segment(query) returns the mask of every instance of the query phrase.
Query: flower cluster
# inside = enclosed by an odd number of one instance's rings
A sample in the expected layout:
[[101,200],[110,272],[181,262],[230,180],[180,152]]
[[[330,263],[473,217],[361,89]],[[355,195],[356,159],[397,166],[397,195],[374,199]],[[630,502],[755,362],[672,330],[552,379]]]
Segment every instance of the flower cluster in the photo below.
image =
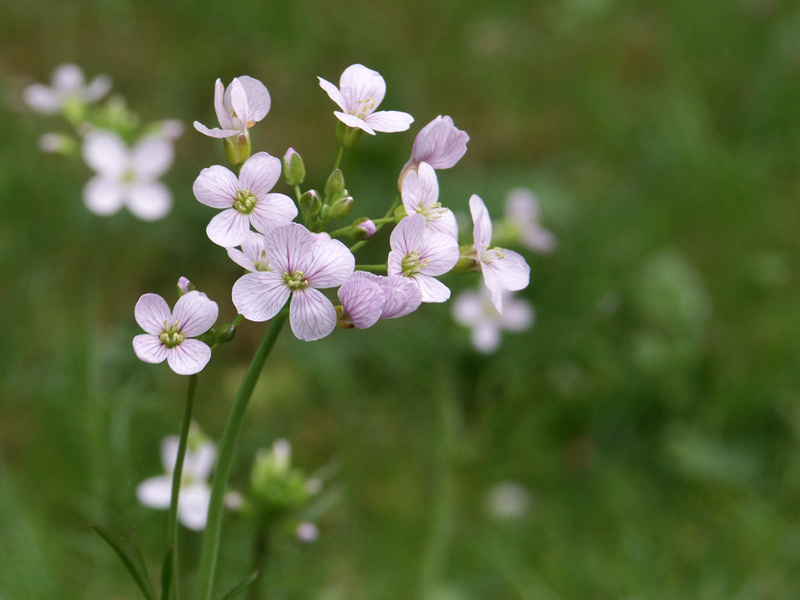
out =
[[79,66],[65,63],[54,70],[50,86],[38,83],[28,86],[23,92],[23,99],[30,108],[43,115],[62,115],[74,129],[74,133],[46,133],[40,139],[39,146],[43,151],[71,156],[80,154],[90,169],[95,173],[83,190],[84,203],[91,212],[103,216],[114,214],[124,206],[136,217],[146,221],[158,220],[167,215],[172,207],[172,197],[168,188],[158,180],[172,165],[174,158],[174,140],[182,134],[183,125],[173,120],[157,122],[143,128],[139,128],[139,118],[127,108],[123,99],[118,96],[110,97],[102,108],[93,106],[110,92],[112,83],[108,76],[101,75],[87,83]]

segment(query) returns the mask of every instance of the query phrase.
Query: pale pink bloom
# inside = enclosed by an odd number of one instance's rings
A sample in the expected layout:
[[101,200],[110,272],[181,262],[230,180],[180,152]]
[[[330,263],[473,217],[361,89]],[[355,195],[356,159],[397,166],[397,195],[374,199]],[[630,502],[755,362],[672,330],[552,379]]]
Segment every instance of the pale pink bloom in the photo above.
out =
[[423,302],[445,302],[450,296],[450,289],[434,278],[451,270],[458,260],[459,254],[457,241],[449,235],[432,231],[426,227],[426,220],[423,215],[415,214],[401,220],[392,232],[390,239],[391,250],[388,259],[388,275],[408,277],[419,287]]
[[343,316],[341,320],[358,328],[365,328],[371,326],[379,319],[399,318],[416,310],[422,302],[422,294],[419,287],[408,278],[400,276],[381,276],[364,271],[357,271],[340,288],[338,294],[342,304]]
[[194,289],[190,281],[188,278],[181,276],[178,281],[177,286],[181,294],[186,294]]
[[432,231],[446,234],[456,239],[458,238],[458,230],[455,216],[452,211],[442,206],[438,199],[439,195],[439,189],[437,177],[433,168],[427,163],[421,163],[418,170],[409,172],[402,182],[401,187],[401,196],[407,215],[420,214],[425,217],[428,228]]
[[225,89],[220,79],[216,80],[214,102],[216,114],[221,128],[208,128],[197,121],[193,122],[195,129],[205,135],[219,139],[248,134],[248,129],[264,118],[269,111],[271,104],[271,99],[266,87],[259,81],[248,76],[241,76],[233,79],[230,85]]
[[264,235],[253,231],[247,231],[241,245],[241,250],[230,247],[226,248],[228,255],[234,262],[248,271],[254,272],[259,271],[270,271],[270,265],[264,245]]
[[211,219],[206,231],[212,242],[224,247],[235,247],[242,243],[251,224],[260,233],[266,233],[275,227],[292,221],[297,215],[297,206],[286,194],[269,193],[280,177],[282,169],[281,160],[264,152],[258,152],[245,161],[238,176],[225,167],[218,165],[203,169],[193,184],[193,192],[198,201],[208,206],[225,210]]
[[345,245],[326,236],[315,236],[300,224],[291,223],[277,227],[264,235],[264,245],[271,270],[246,274],[233,285],[233,302],[239,312],[250,321],[265,321],[275,316],[291,296],[290,311],[290,325],[294,334],[300,339],[307,341],[315,340],[326,336],[335,328],[337,318],[334,306],[317,288],[335,287],[344,283],[353,271],[355,262],[353,255]]
[[156,364],[166,360],[173,371],[182,375],[191,375],[200,372],[208,362],[211,356],[211,351],[208,345],[196,339],[190,339],[206,332],[212,327],[218,316],[218,305],[203,293],[196,291],[190,291],[179,298],[172,312],[163,297],[156,294],[144,294],[137,303],[135,309],[135,319],[146,333],[138,335],[133,339],[133,348],[138,358],[146,362]]
[[[211,491],[207,481],[216,458],[216,449],[213,443],[205,441],[194,447],[187,447],[182,470],[182,479],[179,492],[177,516],[179,521],[192,530],[203,530],[206,524]],[[161,443],[161,456],[165,474],[147,479],[136,488],[137,497],[143,505],[157,509],[169,509],[172,495],[172,479],[178,452],[179,440],[178,436],[167,436]]]
[[311,543],[317,540],[319,535],[319,531],[316,525],[310,522],[303,522],[297,525],[296,534],[298,540],[305,543]]
[[362,230],[365,239],[372,237],[377,232],[377,228],[374,222],[370,219],[364,219],[364,220],[356,224],[356,229]]
[[152,135],[140,138],[131,149],[118,134],[106,130],[93,130],[85,136],[82,149],[84,161],[98,174],[88,182],[83,191],[84,201],[89,210],[99,215],[115,214],[124,204],[134,216],[147,221],[160,219],[168,213],[172,205],[172,197],[168,187],[156,180],[170,168],[174,158],[173,142],[159,135]]
[[338,88],[333,84],[318,76],[320,85],[343,112],[335,111],[337,118],[349,127],[361,129],[369,134],[373,135],[377,132],[396,132],[408,130],[414,118],[407,113],[396,111],[375,111],[385,96],[386,85],[382,75],[358,63],[347,68],[340,77],[340,84]]
[[505,227],[514,239],[518,239],[520,243],[530,250],[545,253],[551,252],[555,248],[556,239],[553,233],[541,226],[539,222],[539,203],[535,194],[527,188],[515,188],[508,193],[506,200]]
[[435,169],[445,169],[454,166],[465,154],[469,137],[467,133],[455,127],[451,117],[440,115],[420,130],[415,139],[410,159],[403,168],[399,179],[401,183],[409,171],[416,170],[421,163],[427,163]]
[[106,95],[111,87],[111,79],[105,75],[99,75],[86,85],[83,72],[79,67],[73,64],[63,64],[53,72],[50,86],[37,83],[27,87],[23,93],[23,99],[31,108],[40,113],[49,115],[57,113],[67,104],[71,102],[78,102],[85,104],[97,101]]
[[474,245],[470,255],[476,260],[477,266],[482,272],[485,284],[491,294],[492,301],[498,312],[503,313],[502,290],[516,291],[525,288],[529,284],[530,268],[523,257],[519,254],[510,250],[494,247],[490,248],[492,233],[492,223],[485,205],[481,198],[473,194],[469,202],[474,227],[473,231]]
[[502,314],[498,312],[488,291],[484,286],[477,291],[464,291],[455,298],[452,311],[454,319],[460,324],[471,328],[471,340],[475,348],[480,352],[486,354],[492,353],[499,347],[501,331],[505,330],[515,332],[520,332],[529,328],[533,322],[534,314],[533,308],[526,300],[513,297],[511,293],[506,291],[502,292],[504,299],[504,310]]

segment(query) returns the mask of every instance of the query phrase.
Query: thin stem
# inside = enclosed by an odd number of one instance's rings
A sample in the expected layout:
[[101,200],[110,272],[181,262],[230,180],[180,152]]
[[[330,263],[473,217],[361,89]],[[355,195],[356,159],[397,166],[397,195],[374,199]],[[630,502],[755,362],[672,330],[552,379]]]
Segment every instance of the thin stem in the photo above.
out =
[[[330,232],[328,232],[331,237],[336,237],[340,236],[349,235],[355,228],[357,224],[352,224]],[[378,225],[382,225],[387,223],[394,222],[394,217],[385,217],[383,218],[371,220],[373,224]]]
[[387,272],[387,264],[383,264],[369,265],[356,265],[354,269],[358,270],[374,272]]
[[[383,218],[374,221],[376,225],[376,233],[382,228],[384,224],[395,221],[394,220],[393,216],[396,209],[401,203],[401,198],[399,194]],[[350,251],[354,252],[366,244],[370,240],[366,239],[367,240],[361,240],[350,247]]]
[[240,385],[220,443],[218,460],[215,468],[206,528],[203,539],[195,598],[199,600],[210,600],[212,593],[220,542],[224,497],[231,468],[235,445],[250,398],[266,361],[289,314],[288,308],[284,308],[272,319]]
[[299,185],[295,183],[294,188],[294,189],[297,201],[299,202],[302,195],[302,193]]
[[334,171],[339,168],[342,160],[345,148],[343,145],[340,145],[333,169]]
[[194,397],[197,385],[198,376],[194,374],[189,377],[189,381],[186,404],[180,429],[179,442],[173,473],[170,506],[168,520],[168,548],[172,548],[172,582],[168,596],[176,600],[179,598],[178,541],[178,526],[177,513],[183,468],[192,416]]
[[[253,561],[252,570],[259,573],[266,573],[266,565],[269,557],[270,531],[270,517],[261,514],[253,542]],[[250,600],[257,600],[260,596],[260,586],[254,582],[250,587],[249,594]]]

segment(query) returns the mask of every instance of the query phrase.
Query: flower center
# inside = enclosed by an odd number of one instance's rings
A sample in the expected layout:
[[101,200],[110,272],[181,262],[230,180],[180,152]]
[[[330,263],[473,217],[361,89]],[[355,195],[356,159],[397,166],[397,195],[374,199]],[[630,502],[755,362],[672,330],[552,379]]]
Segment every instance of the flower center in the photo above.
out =
[[419,205],[417,208],[417,213],[425,216],[428,221],[437,220],[449,209],[443,208],[440,202],[435,202],[428,205]]
[[253,263],[257,271],[271,271],[271,267],[266,251],[262,249],[257,260]]
[[501,260],[505,258],[505,250],[499,247],[495,247],[483,251],[481,254],[481,262],[485,264],[490,264],[496,260]]
[[180,332],[179,325],[176,323],[170,326],[165,320],[163,332],[159,336],[160,341],[169,348],[172,348],[180,344],[185,340],[185,336]]
[[357,100],[353,109],[349,113],[362,119],[372,113],[377,105],[377,102],[372,98],[367,98],[365,99]]
[[291,291],[296,291],[296,290],[305,288],[309,285],[302,271],[295,271],[291,273],[284,273],[283,278],[284,281]]
[[431,261],[427,259],[420,260],[420,255],[419,251],[414,251],[404,257],[401,262],[402,275],[406,277],[410,277],[420,272],[421,269],[427,266]]
[[256,206],[257,198],[250,192],[246,190],[238,190],[232,207],[239,212],[245,214],[250,214]]

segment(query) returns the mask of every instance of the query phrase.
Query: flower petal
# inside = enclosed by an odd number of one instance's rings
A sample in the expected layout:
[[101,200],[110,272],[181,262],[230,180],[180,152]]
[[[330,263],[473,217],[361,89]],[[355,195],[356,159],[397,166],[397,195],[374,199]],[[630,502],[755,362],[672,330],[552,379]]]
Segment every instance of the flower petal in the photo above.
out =
[[276,315],[286,303],[290,295],[290,291],[279,274],[269,272],[258,272],[244,275],[235,282],[232,291],[232,300],[239,313],[249,320],[258,322],[270,319]]
[[469,201],[469,205],[474,225],[473,236],[475,246],[479,253],[491,244],[492,230],[492,224],[485,204],[479,196],[473,194]]
[[250,220],[248,216],[232,208],[229,208],[214,216],[207,227],[206,232],[211,241],[223,247],[234,247],[240,245],[249,229]]
[[315,288],[326,288],[338,286],[345,282],[353,272],[355,264],[355,258],[348,248],[338,240],[331,239],[317,238],[311,248],[310,252],[302,263],[298,262],[298,268],[302,270],[309,284]]
[[172,206],[172,197],[168,188],[160,182],[152,182],[148,183],[139,183],[131,186],[128,190],[128,195],[127,204],[128,208],[133,215],[145,221],[152,221],[160,219],[168,214]]
[[174,150],[172,141],[159,135],[150,135],[140,139],[133,148],[131,158],[131,168],[139,178],[145,180],[155,179],[165,173],[173,163],[174,157]]
[[[503,314],[503,307],[502,290],[510,290],[515,291],[525,288],[529,284],[530,268],[522,256],[515,252],[508,250],[501,250],[503,258],[497,258],[489,262],[481,262],[481,268],[485,284],[490,292],[493,304],[499,313]],[[490,249],[486,254],[493,253]],[[497,251],[493,251],[498,256]]]
[[160,295],[149,293],[141,296],[135,305],[134,314],[137,323],[146,333],[156,336],[160,335],[171,318],[172,314],[167,303]]
[[377,132],[399,132],[408,130],[415,119],[410,114],[399,111],[379,111],[369,115],[364,119],[368,126]]
[[90,180],[84,188],[83,193],[84,203],[89,210],[95,214],[102,216],[106,216],[115,213],[122,207],[125,190],[123,186],[116,179],[108,179],[102,176],[96,176]]
[[429,302],[438,303],[445,302],[450,296],[450,291],[448,287],[433,277],[419,273],[410,278],[418,285],[422,295],[422,302]]
[[61,97],[49,87],[38,83],[26,87],[23,93],[23,99],[26,104],[34,110],[42,114],[48,115],[57,113],[61,107],[62,101]]
[[419,307],[422,301],[422,296],[420,288],[410,279],[406,277],[389,276],[380,278],[379,283],[384,293],[385,302],[381,317],[385,319],[401,317],[414,311]]
[[167,356],[167,360],[168,364],[173,371],[180,375],[192,375],[198,373],[204,368],[211,358],[211,351],[208,345],[196,339],[187,339],[178,345],[170,349]]
[[261,197],[270,191],[277,182],[280,177],[282,170],[281,160],[264,152],[258,152],[247,159],[242,166],[239,177],[239,189],[247,190],[256,197]]
[[304,341],[312,341],[329,335],[335,329],[337,318],[332,302],[319,291],[311,287],[299,290],[293,293],[290,305],[290,325],[295,336]]
[[143,361],[152,364],[158,364],[164,361],[167,357],[169,350],[161,341],[157,336],[149,334],[141,334],[134,337],[132,343],[134,351],[138,358]]
[[358,103],[366,101],[371,101],[373,105],[371,112],[381,103],[385,95],[386,89],[385,81],[379,73],[360,64],[355,64],[346,68],[340,78],[340,89],[345,101],[344,111],[348,112],[359,109]]
[[137,486],[136,494],[140,503],[148,507],[158,509],[165,509],[169,508],[172,494],[171,490],[172,486],[171,476],[166,475],[155,476],[157,477],[148,478]]
[[179,298],[173,310],[173,322],[178,322],[181,333],[187,337],[195,337],[204,333],[210,329],[216,321],[218,316],[218,307],[217,303],[209,299],[204,293],[196,291],[190,291]]
[[359,277],[357,272],[338,289],[338,295],[345,315],[356,328],[368,328],[377,322],[381,316],[385,303],[384,293],[377,282],[365,277]]
[[90,167],[98,173],[112,179],[121,179],[128,167],[130,162],[128,147],[118,134],[106,130],[97,130],[89,133],[85,136],[82,148],[82,154],[85,161]]
[[271,106],[271,98],[265,85],[260,81],[248,76],[238,76],[238,80],[246,94],[249,111],[248,118],[251,123],[255,123],[261,121],[269,111]]
[[255,206],[249,217],[251,223],[256,230],[262,233],[266,233],[276,227],[289,223],[296,217],[298,213],[296,204],[286,195],[278,193],[270,193],[258,198]]
[[196,480],[204,480],[208,478],[216,459],[216,447],[214,443],[210,442],[203,442],[194,450],[187,451],[184,462],[184,467],[183,472],[185,477]]
[[[214,94],[214,102],[215,112],[222,130],[233,130],[233,134],[226,134],[226,137],[238,133],[233,124],[231,112],[224,102],[225,89],[220,78],[218,78],[215,83]],[[194,125],[197,129],[197,124]],[[211,137],[217,137],[216,135]]]
[[402,256],[406,256],[412,252],[419,251],[425,237],[426,220],[424,216],[418,214],[414,214],[401,220],[393,230],[390,237],[390,247],[394,250],[398,251]]
[[197,200],[204,205],[216,208],[228,208],[232,207],[239,188],[239,179],[228,169],[219,164],[203,169],[193,183],[193,192]]
[[209,128],[198,121],[194,121],[193,125],[196,130],[201,133],[212,138],[221,139],[236,135],[240,132],[238,130],[232,129]]
[[197,531],[204,529],[206,525],[211,493],[208,485],[204,482],[196,482],[180,488],[178,506],[178,520],[185,526],[190,529]]
[[270,230],[264,237],[264,246],[273,270],[282,273],[292,273],[299,270],[304,271],[311,257],[311,249],[316,240],[309,230],[299,223],[289,223]]
[[420,259],[424,264],[420,267],[420,271],[425,274],[438,276],[448,272],[454,267],[459,257],[459,248],[458,243],[455,238],[450,235],[429,231],[422,243],[417,249],[420,253]]
[[320,87],[327,92],[329,96],[343,111],[347,110],[344,97],[336,86],[330,82],[320,77],[318,77]]
[[334,111],[335,116],[346,125],[352,128],[357,128],[362,130],[371,135],[375,135],[375,131],[361,118],[344,112]]

